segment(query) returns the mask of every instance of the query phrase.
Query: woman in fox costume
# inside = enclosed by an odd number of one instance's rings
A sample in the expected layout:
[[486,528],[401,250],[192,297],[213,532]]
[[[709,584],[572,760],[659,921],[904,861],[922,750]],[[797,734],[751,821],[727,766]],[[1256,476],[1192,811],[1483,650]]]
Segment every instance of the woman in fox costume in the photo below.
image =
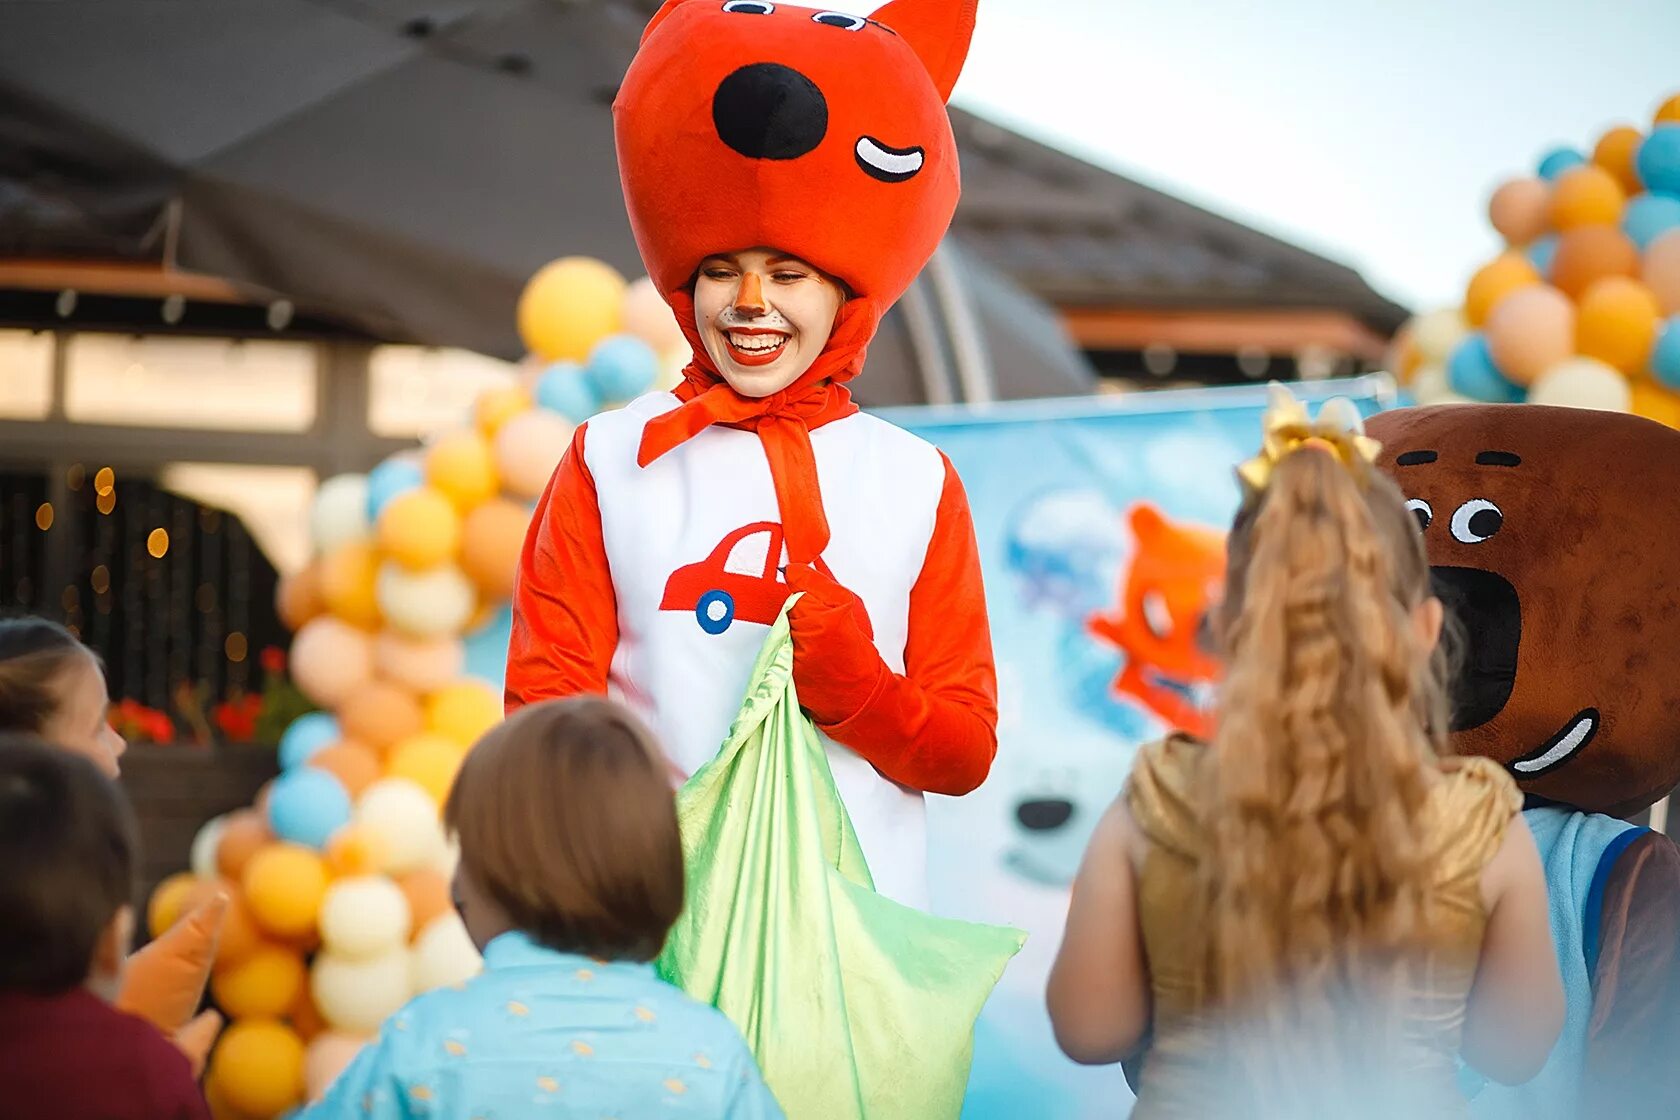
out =
[[844,384],[859,373],[881,316],[910,284],[948,227],[959,192],[957,153],[945,105],[969,47],[976,0],[894,0],[868,18],[756,0],[669,0],[650,21],[613,108],[626,205],[643,259],[694,352],[677,391],[651,394],[579,427],[540,504],[522,556],[507,677],[507,707],[588,691],[620,697],[655,726],[675,768],[685,777],[711,758],[727,734],[766,632],[790,594],[795,687],[826,741],[833,773],[881,894],[925,907],[925,792],[964,795],[984,781],[996,749],[996,686],[977,550],[966,498],[951,463],[933,446],[856,408]]

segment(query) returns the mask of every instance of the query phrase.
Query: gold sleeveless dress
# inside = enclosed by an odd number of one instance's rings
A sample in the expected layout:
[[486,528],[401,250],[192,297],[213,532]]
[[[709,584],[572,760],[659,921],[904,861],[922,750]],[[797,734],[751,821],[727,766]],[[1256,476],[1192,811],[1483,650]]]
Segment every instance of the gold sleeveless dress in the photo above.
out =
[[[1225,1083],[1227,1064],[1205,1022],[1195,1010],[1205,989],[1204,963],[1185,933],[1186,916],[1194,911],[1196,865],[1204,844],[1197,812],[1206,747],[1195,741],[1178,736],[1142,748],[1124,794],[1131,814],[1148,842],[1139,877],[1139,911],[1153,994],[1152,1041],[1143,1061],[1134,1120],[1210,1116],[1210,1088]],[[1508,824],[1521,807],[1521,796],[1510,776],[1490,759],[1445,759],[1426,808],[1426,832],[1434,846],[1437,874],[1429,949],[1406,966],[1408,1008],[1400,1053],[1389,1068],[1403,1076],[1409,1105],[1398,1114],[1437,1117],[1468,1116],[1466,1103],[1456,1081],[1457,1055],[1486,920],[1480,887],[1483,868],[1499,848]],[[1375,1099],[1359,1113],[1392,1115]]]

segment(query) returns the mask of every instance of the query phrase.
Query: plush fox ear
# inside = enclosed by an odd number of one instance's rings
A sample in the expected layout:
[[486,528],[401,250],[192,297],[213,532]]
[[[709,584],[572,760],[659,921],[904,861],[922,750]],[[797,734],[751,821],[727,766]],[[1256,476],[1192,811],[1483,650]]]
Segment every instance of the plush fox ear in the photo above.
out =
[[948,100],[965,62],[975,24],[978,0],[892,0],[874,12],[871,18],[891,29],[905,39],[923,62],[942,98]]
[[1138,502],[1129,512],[1129,523],[1135,537],[1139,542],[1145,542],[1158,537],[1166,531],[1166,520],[1157,508],[1146,502]]
[[666,0],[652,17],[642,33],[641,42],[645,43],[659,25],[677,8],[686,3],[697,2],[697,0]]

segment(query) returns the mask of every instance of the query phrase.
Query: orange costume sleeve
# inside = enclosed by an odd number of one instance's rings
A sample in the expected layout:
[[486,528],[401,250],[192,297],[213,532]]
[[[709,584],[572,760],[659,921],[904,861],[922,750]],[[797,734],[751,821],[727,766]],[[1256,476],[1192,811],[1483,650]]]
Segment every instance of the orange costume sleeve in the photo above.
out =
[[583,456],[587,424],[580,425],[540,501],[523,546],[513,599],[513,620],[506,674],[504,704],[508,712],[535,701],[584,693],[605,694],[610,664],[618,642],[617,605],[602,533],[596,486]]
[[794,651],[794,676],[801,703],[828,735],[867,759],[886,777],[916,790],[951,795],[970,793],[985,780],[996,752],[997,690],[978,550],[966,495],[952,464],[945,458],[945,479],[927,552],[910,597],[904,675],[892,672],[874,647],[867,616],[857,598],[823,573],[805,565],[790,565],[786,572],[790,588],[806,594],[789,612]]

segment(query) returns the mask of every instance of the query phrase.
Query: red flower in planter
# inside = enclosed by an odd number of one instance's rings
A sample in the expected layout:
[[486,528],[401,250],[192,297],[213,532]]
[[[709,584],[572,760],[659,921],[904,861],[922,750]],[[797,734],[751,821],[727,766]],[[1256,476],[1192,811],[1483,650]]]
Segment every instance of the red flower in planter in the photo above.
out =
[[286,653],[282,648],[275,646],[268,646],[263,648],[259,656],[259,661],[262,669],[268,674],[277,675],[285,671],[287,660]]
[[246,694],[234,698],[216,706],[213,713],[214,722],[225,737],[234,742],[249,742],[254,738],[263,703],[260,695]]

